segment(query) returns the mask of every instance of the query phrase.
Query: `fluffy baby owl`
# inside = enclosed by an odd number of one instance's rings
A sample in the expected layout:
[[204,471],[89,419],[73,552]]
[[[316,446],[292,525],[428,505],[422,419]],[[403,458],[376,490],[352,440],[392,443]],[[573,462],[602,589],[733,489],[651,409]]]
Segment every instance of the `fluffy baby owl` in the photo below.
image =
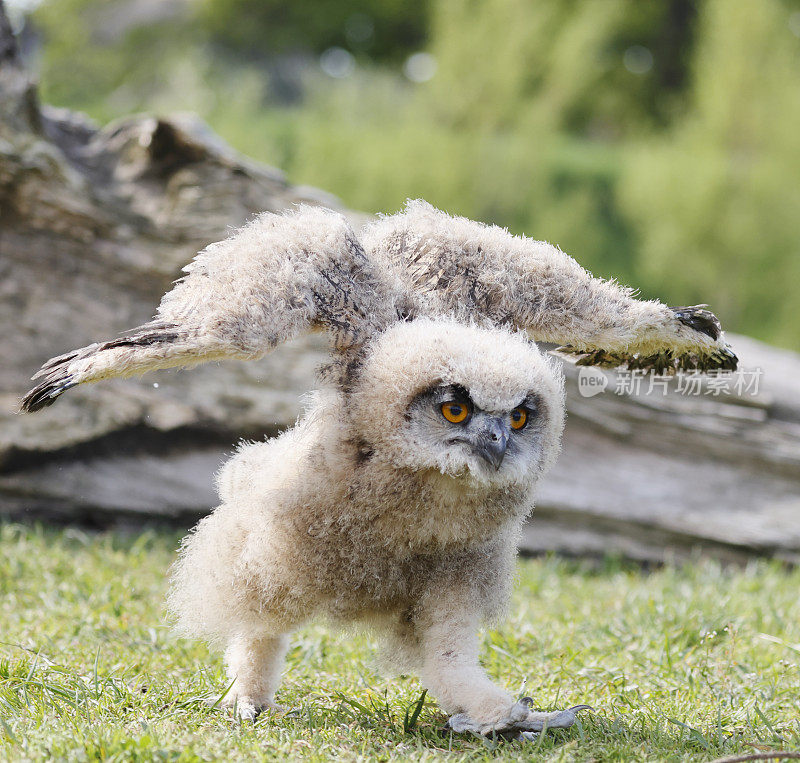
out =
[[183,631],[221,644],[234,683],[229,697],[246,716],[272,705],[290,632],[312,617],[361,622],[381,632],[391,663],[416,672],[448,713],[452,729],[514,735],[573,723],[578,708],[542,715],[490,682],[478,663],[478,624],[496,617],[507,602],[520,523],[531,509],[534,487],[558,452],[564,408],[561,376],[528,338],[558,343],[562,353],[583,364],[658,370],[736,368],[736,360],[714,315],[702,306],[672,308],[655,301],[638,301],[631,290],[594,277],[556,247],[441,212],[423,202],[411,202],[403,213],[375,221],[356,234],[339,213],[305,206],[288,215],[262,215],[227,239],[207,247],[185,268],[186,274],[162,300],[154,320],[118,338],[81,348],[49,360],[35,377],[41,380],[22,400],[23,411],[38,411],[78,384],[211,360],[260,358],[285,341],[311,331],[328,332],[332,358],[321,374],[324,384],[295,428],[271,441],[243,446],[218,476],[221,505],[185,540],[174,574],[170,605]]
[[[223,644],[233,686],[228,696],[248,716],[272,704],[291,630],[320,615],[336,621],[359,621],[376,629],[391,646],[386,652],[397,667],[415,671],[446,712],[461,714],[480,731],[505,729],[519,708],[509,693],[493,684],[478,664],[478,626],[497,617],[508,597],[520,524],[531,509],[534,486],[558,453],[564,415],[563,380],[559,370],[521,334],[439,320],[422,319],[396,324],[370,341],[345,387],[320,391],[297,426],[274,440],[243,446],[218,475],[221,505],[186,539],[174,575],[170,604],[183,632]],[[522,727],[569,721],[564,714],[534,715],[523,704]]]

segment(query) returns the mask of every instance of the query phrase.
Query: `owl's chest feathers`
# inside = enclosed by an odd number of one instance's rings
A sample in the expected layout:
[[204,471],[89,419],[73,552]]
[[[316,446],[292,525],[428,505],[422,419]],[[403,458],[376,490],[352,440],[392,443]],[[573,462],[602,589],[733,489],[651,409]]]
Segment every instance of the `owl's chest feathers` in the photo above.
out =
[[315,494],[315,499],[293,514],[290,535],[291,565],[302,571],[303,588],[330,616],[347,618],[409,607],[429,589],[451,585],[453,576],[479,579],[487,585],[510,575],[502,562],[516,546],[518,521],[524,513],[521,495],[497,495],[448,484],[443,476],[377,468],[374,463],[368,468],[351,471],[346,488]]
[[355,554],[402,558],[421,553],[463,550],[484,543],[516,521],[521,520],[528,511],[531,503],[530,490],[524,486],[491,486],[445,475],[435,470],[417,471],[399,468],[371,457],[366,459],[355,448],[349,454],[345,445],[332,462],[329,458],[321,469],[331,477],[327,484],[341,486],[339,490],[329,489],[314,501],[315,506],[301,522],[306,533],[318,540],[324,537],[331,539],[341,551],[350,550]]

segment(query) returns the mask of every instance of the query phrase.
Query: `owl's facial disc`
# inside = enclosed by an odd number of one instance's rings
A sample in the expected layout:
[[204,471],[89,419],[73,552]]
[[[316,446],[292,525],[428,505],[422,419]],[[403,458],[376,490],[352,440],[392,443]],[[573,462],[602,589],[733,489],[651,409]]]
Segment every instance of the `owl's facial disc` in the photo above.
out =
[[418,397],[412,405],[409,414],[412,426],[416,424],[420,433],[425,433],[425,443],[429,443],[447,459],[443,471],[453,474],[464,473],[483,474],[486,478],[500,470],[502,465],[511,458],[513,471],[518,471],[522,461],[528,462],[533,453],[533,442],[529,433],[523,431],[536,414],[536,401],[530,395],[511,411],[484,411],[476,405],[465,388],[455,385],[442,385],[429,390]]

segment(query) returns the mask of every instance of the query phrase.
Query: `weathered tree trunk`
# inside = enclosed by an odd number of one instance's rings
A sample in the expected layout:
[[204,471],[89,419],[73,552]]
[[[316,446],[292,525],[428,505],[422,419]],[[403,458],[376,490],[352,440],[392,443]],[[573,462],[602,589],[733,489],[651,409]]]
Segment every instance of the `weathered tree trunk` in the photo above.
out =
[[[338,205],[321,191],[291,187],[280,172],[241,158],[198,122],[138,116],[98,129],[81,116],[40,106],[32,83],[22,67],[0,2],[0,322],[0,513],[14,517],[41,517],[101,523],[164,517],[187,524],[214,505],[213,474],[237,438],[270,435],[296,420],[300,395],[314,385],[314,370],[324,356],[323,339],[308,339],[280,349],[261,362],[205,366],[186,373],[176,371],[73,390],[56,405],[33,416],[16,416],[16,407],[32,373],[48,357],[111,335],[149,320],[160,297],[197,250],[261,210],[281,210],[298,201]],[[563,455],[540,492],[535,519],[526,530],[524,547],[532,551],[551,549],[576,554],[616,553],[654,561],[699,547],[728,559],[755,553],[800,559],[800,358],[739,336],[732,339],[746,367],[763,369],[758,395],[614,394],[613,374],[607,391],[589,399],[578,395],[575,368],[569,368],[569,417]]]

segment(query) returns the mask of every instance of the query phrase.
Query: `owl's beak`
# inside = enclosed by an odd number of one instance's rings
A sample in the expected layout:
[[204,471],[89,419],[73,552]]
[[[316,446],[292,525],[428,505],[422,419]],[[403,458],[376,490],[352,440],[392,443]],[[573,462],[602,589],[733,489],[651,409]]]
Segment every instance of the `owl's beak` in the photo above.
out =
[[509,423],[501,418],[490,417],[485,420],[484,425],[476,434],[476,438],[473,444],[474,452],[498,470],[504,458],[511,431]]

